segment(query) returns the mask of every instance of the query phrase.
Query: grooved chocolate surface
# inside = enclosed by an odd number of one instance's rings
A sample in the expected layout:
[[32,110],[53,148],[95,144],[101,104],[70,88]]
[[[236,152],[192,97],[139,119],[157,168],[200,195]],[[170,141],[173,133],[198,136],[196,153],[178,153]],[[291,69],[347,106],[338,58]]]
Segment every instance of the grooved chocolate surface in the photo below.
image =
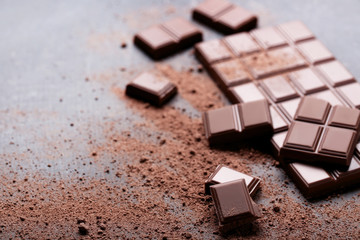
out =
[[216,213],[218,217],[220,227],[224,230],[230,230],[230,228],[235,228],[243,224],[251,222],[262,216],[259,209],[257,205],[253,201],[250,196],[244,179],[243,179],[233,181],[214,185],[210,186],[211,194],[214,202]]
[[226,0],[205,0],[193,9],[192,14],[192,18],[216,30],[225,34],[230,34],[243,31],[248,31],[256,27],[257,23],[257,18],[254,14],[247,10],[238,6],[233,5],[233,4]]
[[[301,21],[291,21],[273,27],[275,32],[280,34],[286,40],[286,44],[270,48],[266,47],[251,31],[250,34],[242,33],[241,38],[245,39],[249,47],[247,52],[246,47],[240,47],[241,50],[235,50],[237,45],[242,46],[234,41],[231,45],[227,39],[235,39],[239,36],[231,35],[217,41],[222,44],[232,53],[226,59],[239,58],[243,63],[250,77],[250,82],[248,81],[221,88],[232,103],[246,102],[252,100],[267,99],[271,105],[270,110],[272,118],[275,134],[271,142],[271,144],[277,158],[284,141],[287,131],[289,125],[295,115],[299,103],[302,96],[310,96],[328,101],[333,106],[346,106],[356,108],[360,108],[360,85],[351,74],[342,64],[335,60],[333,55],[329,51]],[[296,92],[300,96],[290,99],[286,98],[276,103],[276,98],[268,94],[276,90],[270,85],[271,91],[266,91],[262,86],[262,81],[274,75],[283,77]],[[286,67],[288,63],[280,57],[276,60],[286,64],[275,67],[273,61],[267,61],[265,56],[271,51],[276,51],[286,48],[296,53],[294,59],[299,56],[306,63],[293,68]],[[202,63],[219,86],[223,86],[221,78],[217,77],[210,62],[204,61],[196,45],[195,50],[195,54]],[[254,74],[256,66],[251,63],[251,57],[253,62],[259,61],[265,59],[262,66],[259,64],[262,69],[273,68],[276,69],[262,77],[258,74]],[[334,191],[340,187],[331,185],[329,191]],[[341,187],[351,185],[348,181],[341,181],[345,183]],[[318,193],[321,195],[327,192],[320,189]],[[357,180],[356,175],[349,174]],[[289,167],[284,169],[290,173]],[[275,143],[281,141],[281,146]],[[316,191],[310,194],[316,196]],[[224,60],[217,59],[218,63]]]
[[339,106],[331,107],[330,103],[323,100],[311,97],[304,97],[300,103],[285,140],[284,145],[280,152],[280,157],[286,159],[294,159],[307,162],[314,163],[335,164],[345,166],[349,166],[358,139],[360,127],[360,110]]
[[186,48],[191,46],[197,42],[202,41],[202,32],[196,27],[188,21],[182,18],[174,18],[162,24],[150,27],[150,28],[143,30],[135,35],[134,40],[135,45],[141,49],[152,58],[156,60],[166,57],[173,54],[178,51]]
[[[360,153],[360,143],[359,143],[347,169],[328,168],[310,165],[309,163],[292,163],[284,162],[281,158],[280,161],[285,170],[290,176],[306,198],[316,198],[343,188],[348,188],[360,183],[359,173],[360,175],[360,163],[359,159]],[[273,148],[273,154],[277,159],[286,137],[286,132],[275,133],[271,140]]]
[[244,179],[250,195],[254,196],[257,190],[259,189],[261,180],[257,177],[248,175],[235,170],[228,167],[222,164],[221,164],[217,166],[215,170],[209,177],[205,182],[205,192],[206,194],[210,194],[210,186],[216,184],[228,182],[241,179]]
[[157,106],[161,106],[162,105],[177,93],[177,87],[172,83],[162,76],[153,74],[149,72],[145,72],[138,76],[131,82],[126,86],[126,94],[129,96],[145,101]]
[[261,100],[259,101],[254,101],[225,107],[218,109],[208,111],[203,114],[203,120],[206,137],[208,140],[210,145],[223,145],[229,143],[235,143],[246,139],[250,139],[256,137],[261,137],[266,138],[272,135],[273,131],[272,122],[268,104],[266,100]]

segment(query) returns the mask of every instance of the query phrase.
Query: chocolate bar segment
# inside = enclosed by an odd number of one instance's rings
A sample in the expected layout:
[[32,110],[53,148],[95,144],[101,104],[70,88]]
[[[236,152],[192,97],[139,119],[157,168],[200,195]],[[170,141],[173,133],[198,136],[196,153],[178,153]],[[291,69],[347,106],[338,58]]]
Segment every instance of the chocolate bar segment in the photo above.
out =
[[317,69],[324,75],[326,80],[330,83],[332,87],[336,87],[353,82],[355,82],[354,78],[351,74],[340,62],[336,61],[331,61],[317,66]]
[[248,31],[256,27],[257,23],[257,17],[252,13],[240,7],[236,6],[225,0],[206,0],[193,9],[192,18],[196,20],[216,30],[225,34],[230,34],[239,32],[244,31]]
[[248,82],[250,81],[250,77],[246,69],[242,63],[239,59],[230,59],[211,65],[214,70],[214,76],[221,87],[226,89],[226,88],[244,83]]
[[214,185],[210,186],[211,195],[214,201],[215,209],[219,222],[220,230],[225,232],[238,227],[246,223],[249,223],[261,217],[261,213],[260,210],[250,197],[249,192],[244,179],[242,179],[233,181]]
[[203,121],[205,129],[205,133],[210,145],[223,145],[229,143],[235,143],[247,139],[249,139],[261,136],[265,138],[271,136],[273,132],[272,123],[268,104],[266,100],[259,100],[261,101],[256,101],[239,104],[208,111],[203,114]]
[[145,72],[138,76],[131,82],[126,86],[126,94],[129,96],[145,101],[157,106],[161,106],[173,97],[177,92],[177,87],[172,83],[168,80],[162,76],[153,74],[148,72]]
[[244,179],[250,195],[254,196],[257,190],[259,189],[260,185],[261,179],[257,177],[248,175],[232,169],[222,164],[219,164],[214,171],[205,182],[205,192],[206,194],[210,194],[210,187],[211,185],[223,183],[241,179]]
[[283,147],[280,152],[280,157],[286,159],[294,159],[307,162],[316,163],[336,164],[340,166],[349,166],[359,136],[360,124],[360,111],[358,110],[339,106],[333,107],[327,102],[320,99],[309,97],[304,97],[301,101],[295,115],[295,118],[290,127]]
[[300,51],[307,60],[312,64],[314,64],[326,61],[326,60],[330,60],[334,58],[332,54],[320,41],[316,40],[312,40],[304,42],[303,42],[297,45]]
[[291,21],[293,22],[289,22],[282,24],[281,23],[278,27],[280,31],[284,33],[291,41],[296,43],[304,40],[313,39],[314,37],[313,33],[301,22],[299,21]]
[[271,76],[272,75],[299,68],[305,66],[305,60],[292,48],[288,47],[279,48],[270,50],[269,51],[260,53],[256,55],[252,55],[244,58],[244,61],[247,66],[255,79],[258,79]]
[[236,56],[242,56],[248,54],[249,54],[260,51],[260,47],[256,42],[255,40],[251,38],[249,34],[245,33],[237,33],[224,38],[225,43],[230,47]]
[[269,78],[260,81],[260,85],[275,103],[294,98],[299,96],[295,90],[283,76],[278,76]]
[[140,32],[135,35],[134,40],[135,45],[141,49],[147,54],[155,60],[163,58],[173,54],[178,51],[186,48],[191,46],[197,42],[202,41],[202,32],[196,27],[192,24],[186,20],[182,18],[175,18],[171,20],[159,25],[151,27]]
[[356,82],[357,83],[348,84],[337,88],[338,93],[343,97],[350,106],[356,108],[360,108],[360,83]]
[[254,30],[251,33],[264,49],[268,49],[281,46],[287,45],[287,41],[286,40],[275,27],[266,27],[266,28],[262,28]]
[[308,68],[300,70],[289,73],[289,77],[296,87],[300,90],[303,95],[306,95],[317,92],[327,89],[327,86],[313,70],[309,68]]

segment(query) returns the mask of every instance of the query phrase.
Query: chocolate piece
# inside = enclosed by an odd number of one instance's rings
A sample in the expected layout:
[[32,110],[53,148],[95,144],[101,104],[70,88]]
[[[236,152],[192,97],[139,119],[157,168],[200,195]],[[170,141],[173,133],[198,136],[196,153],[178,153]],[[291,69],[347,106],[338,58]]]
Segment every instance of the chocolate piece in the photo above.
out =
[[332,62],[325,63],[317,66],[317,69],[324,75],[326,80],[334,87],[336,87],[353,82],[355,82],[354,78],[350,73],[340,62],[336,61],[330,61]]
[[289,75],[289,77],[296,87],[300,90],[302,94],[306,95],[327,89],[326,85],[312,69],[308,68],[307,68],[305,69],[304,69],[292,72]]
[[229,106],[214,110],[211,110],[203,114],[203,121],[205,129],[205,133],[210,145],[223,145],[227,143],[235,143],[243,140],[261,136],[264,137],[270,137],[273,132],[272,122],[267,101],[263,100]]
[[225,88],[251,81],[250,80],[250,77],[242,63],[239,59],[231,59],[229,60],[223,61],[215,64],[212,66],[214,70],[215,74],[214,75],[215,79],[222,88]]
[[356,108],[360,108],[360,83],[356,82],[357,83],[348,84],[337,88],[338,93],[343,97],[350,106]]
[[298,45],[299,50],[310,63],[313,64],[319,63],[324,61],[333,59],[334,58],[330,51],[319,41],[317,40],[312,40],[304,42],[303,42],[299,44]]
[[236,6],[225,0],[206,0],[193,9],[192,18],[215,29],[220,32],[225,34],[229,34],[244,31],[248,31],[256,27],[257,23],[257,17],[250,12],[240,7]]
[[248,54],[249,54],[260,51],[260,47],[256,42],[255,40],[251,38],[249,34],[245,33],[237,33],[239,34],[234,34],[224,38],[225,43],[229,46],[236,56],[242,56]]
[[335,184],[335,179],[326,171],[322,168],[309,165],[301,163],[291,163],[288,167],[288,171],[295,183],[307,198],[319,196],[328,192],[331,191]]
[[298,42],[314,38],[314,36],[313,34],[302,22],[298,21],[291,21],[293,22],[289,22],[282,24],[281,23],[278,27],[280,31],[284,33],[292,42]]
[[239,85],[235,87],[230,88],[229,91],[230,91],[229,96],[230,100],[235,103],[245,103],[247,102],[261,100],[266,99],[264,95],[262,93],[257,87],[254,83],[250,82],[245,84]]
[[260,85],[268,95],[275,103],[294,98],[299,96],[298,95],[297,93],[294,89],[283,76],[275,76],[277,77],[267,78],[260,82]]
[[213,40],[209,41],[200,43],[195,46],[195,53],[198,58],[204,63],[207,65],[211,64],[217,61],[222,61],[228,59],[232,57],[232,53],[230,51],[222,41],[218,40]]
[[[321,167],[314,166],[304,163],[289,163],[280,159],[281,164],[289,176],[290,176],[306,198],[316,198],[343,188],[348,188],[360,183],[360,163],[359,159],[360,149],[360,142],[356,145],[359,150],[355,150],[355,155],[352,157],[349,168],[344,170],[342,169],[325,169]],[[284,142],[287,132],[281,132],[273,135],[271,141],[275,158],[279,158],[279,154]]]
[[285,38],[280,34],[276,28],[272,27],[265,27],[267,28],[262,28],[254,30],[251,33],[264,49],[268,49],[281,46],[287,45],[287,42]]
[[260,185],[261,179],[257,177],[251,176],[245,174],[232,169],[222,164],[219,164],[214,171],[205,182],[205,192],[206,194],[210,194],[210,187],[211,185],[223,183],[241,179],[244,179],[250,195],[254,196],[257,190],[259,189]]
[[173,83],[169,82],[166,78],[146,72],[138,76],[131,82],[126,86],[126,94],[129,96],[145,101],[157,106],[161,106],[177,93],[177,87]]
[[134,43],[146,53],[151,57],[156,60],[166,57],[178,51],[186,48],[191,46],[197,42],[202,41],[202,32],[196,27],[186,20],[182,18],[176,18],[162,24],[155,26],[149,28],[142,31],[135,35],[134,39]]
[[211,193],[214,203],[216,212],[219,222],[220,230],[225,232],[238,227],[246,223],[249,223],[261,217],[261,213],[260,210],[250,197],[249,192],[244,179],[242,179],[233,181],[214,185],[210,186]]
[[296,69],[305,66],[305,62],[303,58],[292,48],[288,47],[279,48],[270,50],[269,51],[260,53],[256,55],[252,55],[244,58],[245,63],[256,80],[257,79],[267,77],[276,74]]
[[355,109],[339,106],[331,107],[330,103],[322,100],[310,97],[304,97],[300,103],[292,123],[287,134],[284,145],[280,152],[280,157],[287,159],[295,159],[298,161],[304,161],[314,163],[320,163],[335,164],[345,166],[349,166],[358,138],[360,127],[360,111]]

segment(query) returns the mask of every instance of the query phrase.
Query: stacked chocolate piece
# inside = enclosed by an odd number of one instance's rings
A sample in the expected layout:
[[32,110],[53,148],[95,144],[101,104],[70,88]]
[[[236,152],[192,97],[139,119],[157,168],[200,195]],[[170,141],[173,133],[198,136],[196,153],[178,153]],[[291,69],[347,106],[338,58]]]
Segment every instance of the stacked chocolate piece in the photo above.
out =
[[254,101],[265,100],[269,103],[274,133],[271,140],[272,148],[275,156],[306,197],[311,198],[317,197],[341,188],[353,186],[360,182],[360,144],[356,145],[359,139],[359,110],[354,108],[360,108],[360,85],[351,74],[314,35],[302,22],[294,21],[275,26],[257,29],[246,33],[239,33],[227,36],[221,39],[199,43],[195,47],[196,56],[230,101],[235,104],[242,104]]

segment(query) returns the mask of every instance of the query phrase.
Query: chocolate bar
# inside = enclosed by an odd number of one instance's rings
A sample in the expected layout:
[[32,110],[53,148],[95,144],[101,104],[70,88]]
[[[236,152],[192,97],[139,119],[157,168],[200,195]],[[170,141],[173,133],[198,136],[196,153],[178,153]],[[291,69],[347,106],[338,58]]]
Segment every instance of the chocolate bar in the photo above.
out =
[[215,170],[209,177],[205,182],[205,192],[206,194],[210,194],[210,187],[211,185],[223,183],[241,179],[244,179],[249,192],[250,196],[254,196],[257,190],[259,189],[260,185],[261,179],[257,177],[248,175],[232,169],[222,164],[221,164],[217,166]]
[[[356,147],[355,153],[351,159],[350,166],[346,169],[339,169],[326,167],[326,168],[298,162],[290,163],[284,161],[280,159],[281,164],[290,177],[306,198],[317,198],[340,189],[357,186],[360,182],[360,142]],[[281,132],[273,135],[272,140],[273,152],[274,156],[278,156],[285,140],[286,136],[286,132]]]
[[271,118],[268,103],[265,99],[257,101],[243,103],[208,111],[203,114],[203,121],[205,129],[205,133],[210,145],[223,145],[229,143],[235,143],[243,140],[257,137],[270,138],[273,133],[272,121]]
[[286,136],[284,144],[280,152],[280,157],[286,160],[293,159],[297,161],[303,161],[311,163],[337,164],[343,166],[349,166],[358,139],[360,127],[360,111],[356,109],[340,106],[331,107],[330,103],[323,100],[311,97],[304,97],[301,101],[297,110],[293,121]]
[[192,14],[193,19],[198,21],[225,34],[230,34],[243,31],[248,31],[256,27],[257,23],[257,18],[254,14],[243,8],[236,6],[225,0],[205,0],[193,9]]
[[211,193],[215,206],[216,213],[219,221],[220,230],[224,232],[231,230],[240,226],[246,223],[249,223],[261,217],[261,213],[259,208],[253,201],[250,196],[244,179],[243,179],[233,181],[214,185],[210,186]]
[[146,72],[137,77],[126,86],[126,94],[134,98],[145,101],[157,106],[161,106],[173,97],[177,92],[177,87],[167,79],[165,77]]
[[198,42],[202,40],[202,32],[196,27],[192,24],[186,20],[182,18],[175,18],[171,20],[159,25],[153,26],[140,32],[135,35],[134,40],[135,45],[141,49],[151,57],[156,60],[166,57],[179,51],[189,47]]
[[[360,85],[346,68],[330,54],[324,45],[319,43],[312,32],[301,21],[292,21],[277,26],[257,29],[248,33],[239,33],[227,36],[221,39],[199,43],[195,47],[196,56],[229,100],[234,104],[257,100],[266,99],[270,104],[270,112],[275,133],[271,142],[277,159],[289,126],[295,114],[302,97],[309,96],[328,101],[333,106],[346,106],[354,108],[360,108]],[[279,137],[283,138],[280,146],[276,142]],[[332,190],[336,190],[339,185],[331,185]],[[270,77],[271,81],[263,81]],[[340,187],[345,187],[346,181]]]

